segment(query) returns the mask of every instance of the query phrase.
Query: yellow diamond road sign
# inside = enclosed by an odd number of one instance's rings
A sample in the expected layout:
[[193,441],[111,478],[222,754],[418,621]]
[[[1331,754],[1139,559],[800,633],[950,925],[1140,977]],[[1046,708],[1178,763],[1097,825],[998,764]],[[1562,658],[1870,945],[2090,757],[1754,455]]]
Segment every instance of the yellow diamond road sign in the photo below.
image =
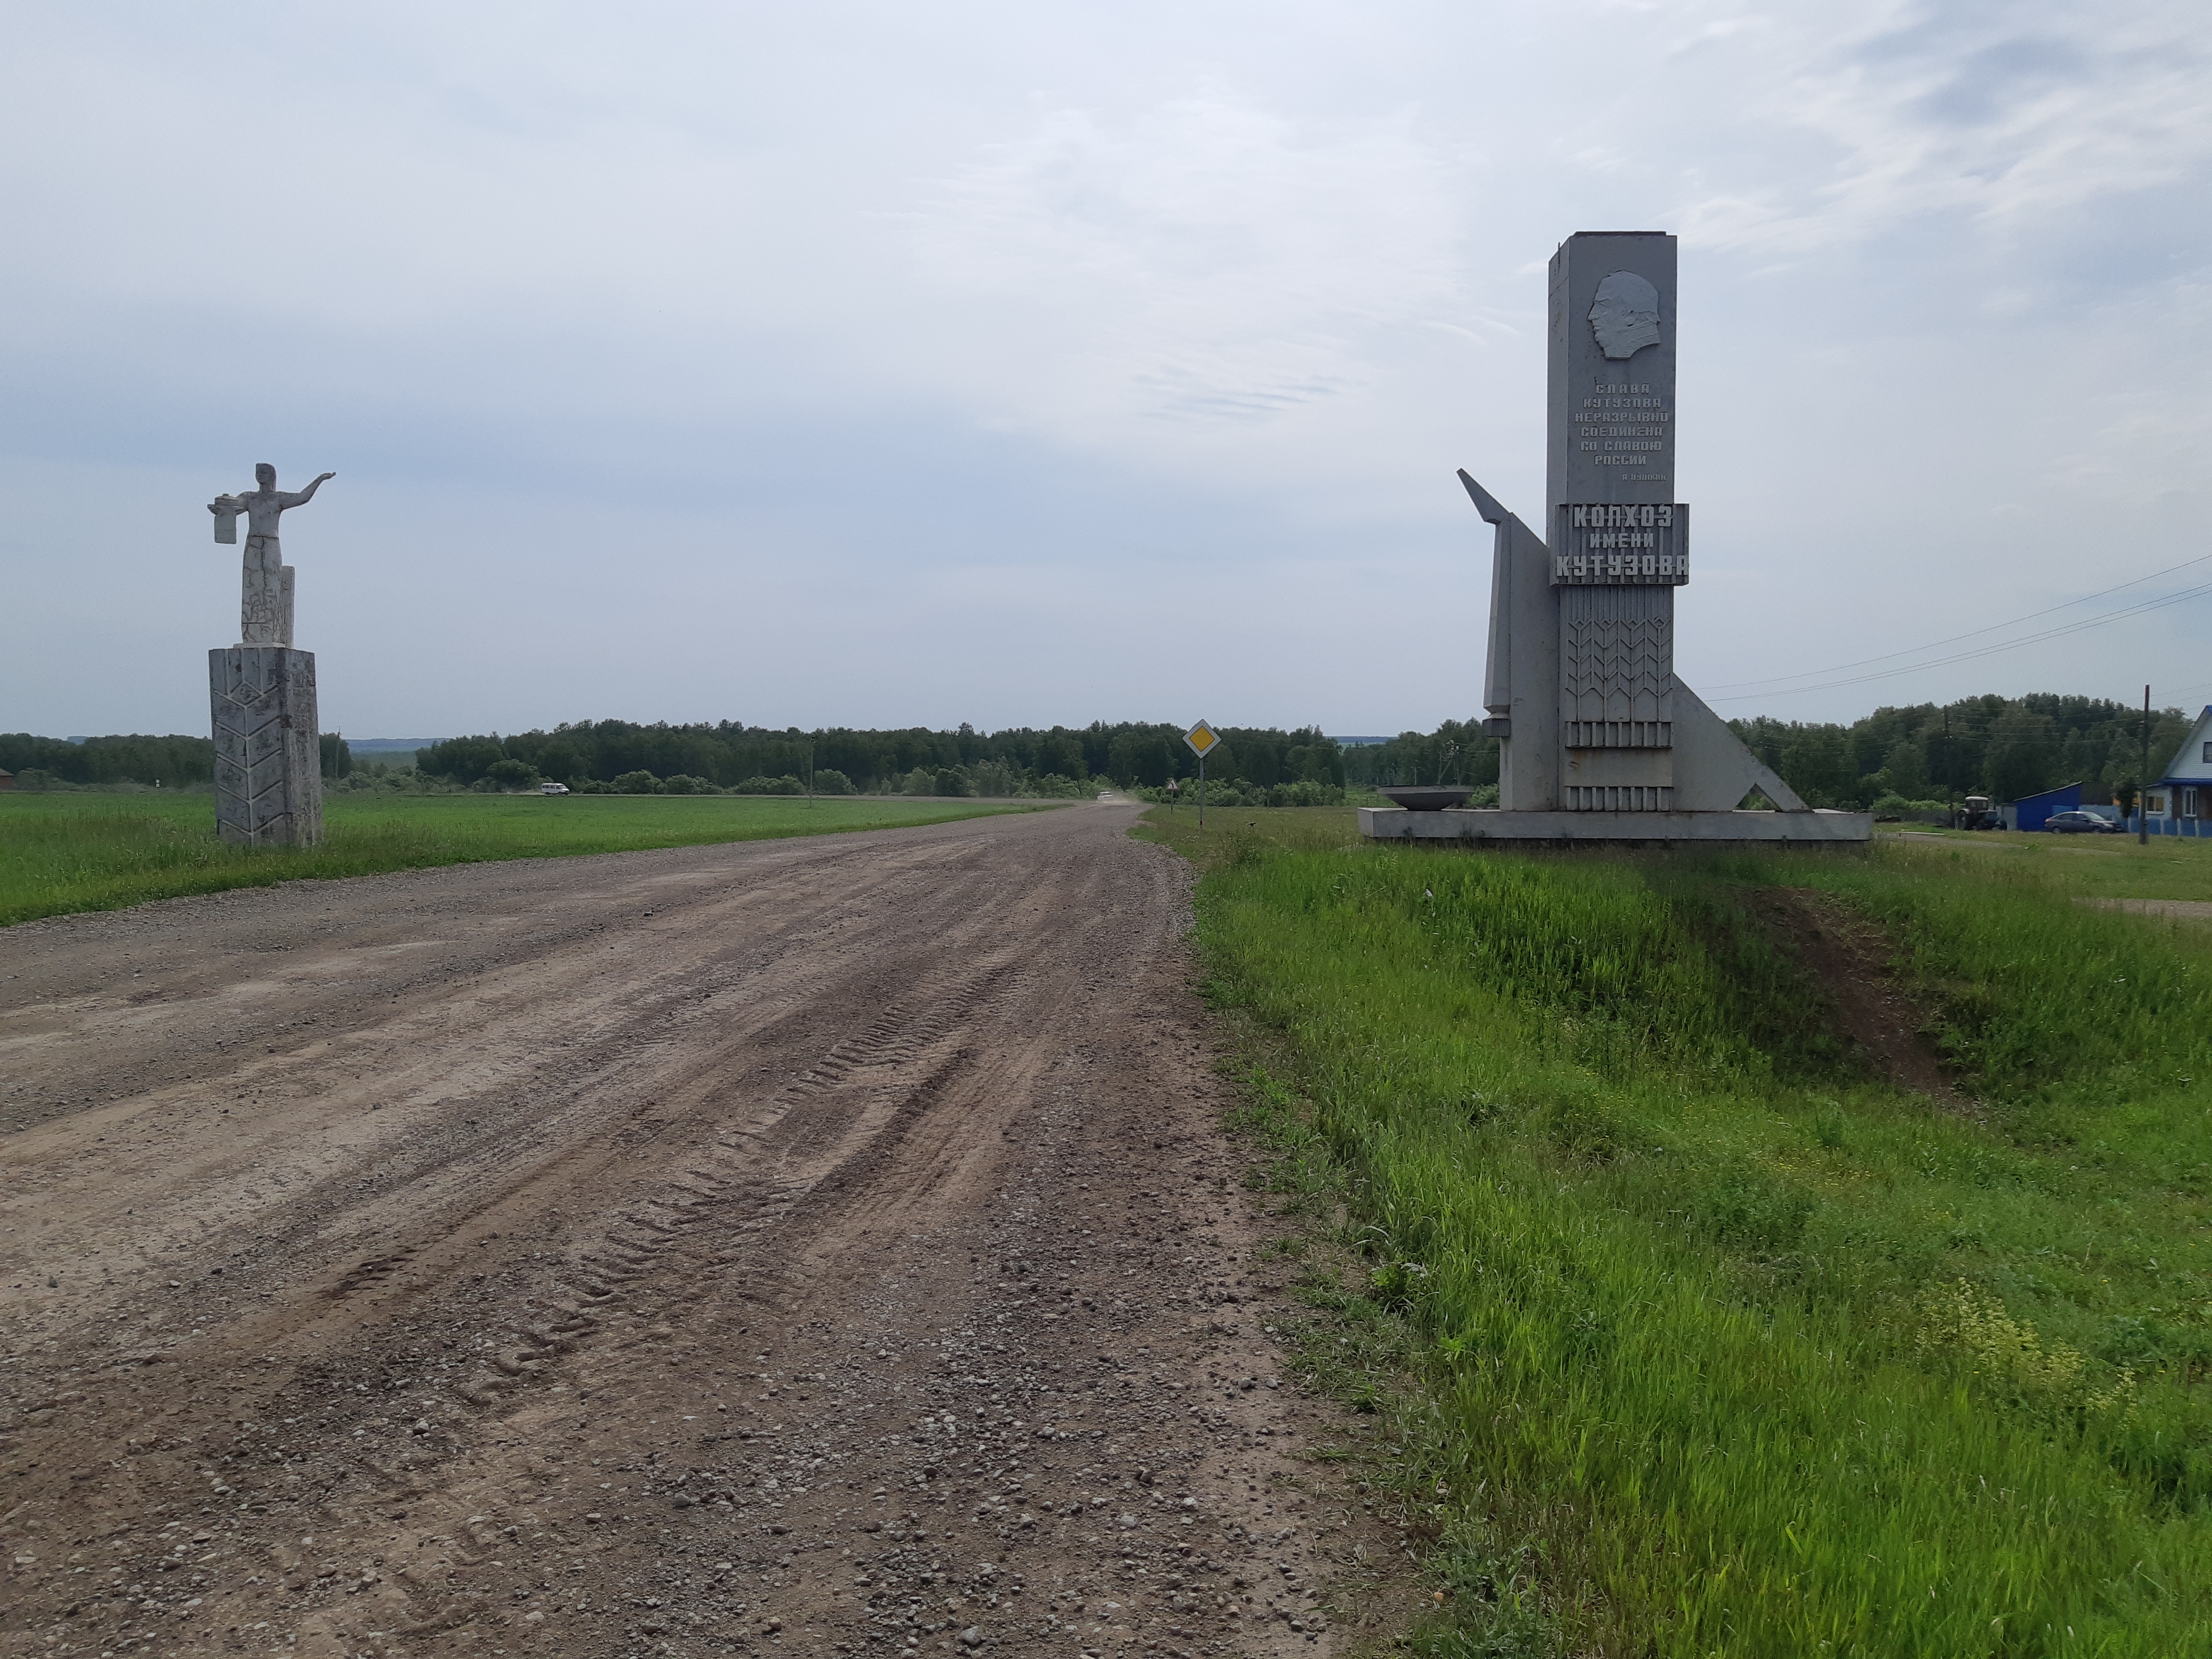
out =
[[1190,749],[1202,759],[1222,740],[1206,721],[1200,720],[1184,734],[1184,740]]

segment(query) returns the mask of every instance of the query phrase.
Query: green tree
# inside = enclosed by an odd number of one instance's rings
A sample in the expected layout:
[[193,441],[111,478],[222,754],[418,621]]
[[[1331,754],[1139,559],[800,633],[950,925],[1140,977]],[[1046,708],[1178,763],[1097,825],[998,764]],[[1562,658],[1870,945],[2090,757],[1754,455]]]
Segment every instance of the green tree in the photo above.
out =
[[446,778],[456,783],[472,784],[485,776],[492,766],[508,757],[496,733],[483,737],[464,737],[446,740],[418,751],[416,769],[428,775]]
[[1882,787],[1887,792],[1910,799],[1924,799],[1928,786],[1928,774],[1925,756],[1918,744],[1910,740],[1900,740],[1892,744],[1886,755],[1880,775]]
[[2056,724],[2051,716],[2017,706],[1999,717],[1993,728],[1984,773],[1992,797],[2003,802],[2040,793],[2053,787],[2057,744]]

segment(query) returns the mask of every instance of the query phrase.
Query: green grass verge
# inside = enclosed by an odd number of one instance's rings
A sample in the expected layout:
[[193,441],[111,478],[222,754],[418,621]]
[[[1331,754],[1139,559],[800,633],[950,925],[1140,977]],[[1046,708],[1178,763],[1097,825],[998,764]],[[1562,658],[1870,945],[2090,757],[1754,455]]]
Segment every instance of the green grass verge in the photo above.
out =
[[20,793],[0,794],[0,926],[52,915],[118,908],[155,899],[303,878],[328,878],[465,862],[572,855],[852,831],[936,823],[1013,811],[1049,810],[870,797],[817,799],[753,797],[331,796],[325,805],[325,842],[313,848],[242,849],[224,845],[214,835],[212,796]]
[[[2157,1655],[2208,1651],[2212,1604],[2212,931],[2082,908],[2082,859],[1891,842],[1868,856],[1550,857],[1356,844],[1345,813],[1242,815],[1205,836],[1156,812],[1152,832],[1202,863],[1197,921],[1211,995],[1255,1032],[1249,1097],[1335,1184],[1366,1271],[1325,1340],[1357,1346],[1364,1319],[1410,1330],[1425,1429],[1405,1491],[1438,1485],[1437,1571],[1462,1592],[1413,1644],[1425,1653]],[[1867,1076],[1831,1033],[1823,992],[1756,920],[1747,894],[1770,885],[1822,889],[1884,925],[1979,1114],[1952,1115]],[[2164,854],[2137,878],[2173,881]]]
[[2079,897],[2130,897],[2212,901],[2212,842],[2187,838],[2154,836],[2141,845],[2134,838],[2099,835],[2060,836],[2044,832],[1968,831],[1923,829],[1904,837],[1899,844],[1927,846],[1938,837],[1959,850],[1980,854],[2002,866],[2028,869],[2055,890]]

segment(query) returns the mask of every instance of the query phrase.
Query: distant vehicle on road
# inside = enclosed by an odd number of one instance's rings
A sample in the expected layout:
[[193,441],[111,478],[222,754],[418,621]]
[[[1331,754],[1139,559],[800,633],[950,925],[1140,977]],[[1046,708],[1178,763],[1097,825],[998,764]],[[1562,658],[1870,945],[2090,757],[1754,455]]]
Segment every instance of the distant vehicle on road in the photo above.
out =
[[539,793],[544,795],[551,796],[565,795],[571,793],[566,785],[556,782],[543,782],[539,787]]
[[2056,833],[2124,833],[2120,825],[2097,814],[2084,811],[2075,810],[2054,814],[2046,821],[2045,829]]

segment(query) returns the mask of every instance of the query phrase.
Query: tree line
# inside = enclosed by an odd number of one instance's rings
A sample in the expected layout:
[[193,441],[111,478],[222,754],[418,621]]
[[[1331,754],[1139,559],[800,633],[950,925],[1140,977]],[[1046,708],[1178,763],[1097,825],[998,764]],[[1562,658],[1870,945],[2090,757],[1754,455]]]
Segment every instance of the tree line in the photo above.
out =
[[[1065,793],[1091,782],[1155,787],[1194,775],[1199,765],[1176,725],[1128,722],[980,732],[965,723],[952,731],[762,728],[735,722],[646,725],[612,720],[568,724],[502,737],[494,733],[452,738],[417,752],[417,770],[464,787],[483,781],[526,787],[526,778],[604,787],[644,780],[770,793],[787,781],[827,783],[830,792],[999,794]],[[1304,782],[1340,789],[1346,782],[1340,746],[1316,729],[1222,728],[1224,744],[1207,765],[1210,776],[1264,788]]]
[[[2126,798],[2145,781],[2143,710],[2116,702],[2070,695],[2032,694],[2014,700],[1994,696],[1881,708],[1852,724],[1787,722],[1764,716],[1729,722],[1745,743],[1814,806],[1865,809],[1887,804],[1944,801],[1974,793],[2006,802],[2078,781],[2088,802]],[[2161,776],[2193,723],[2194,713],[2171,707],[2152,715],[2148,778]]]
[[171,787],[212,787],[214,746],[210,738],[185,736],[118,735],[88,738],[80,742],[18,733],[0,733],[0,769],[15,774],[18,787],[35,787],[46,782],[91,787],[130,783]]
[[[215,745],[210,738],[178,734],[93,736],[79,741],[19,733],[0,733],[0,768],[14,775],[19,787],[60,785],[91,787],[131,784],[151,787],[212,787]],[[349,748],[339,734],[320,733],[321,770],[325,778],[344,777],[353,769]]]
[[[964,723],[954,731],[762,728],[730,721],[679,725],[600,720],[519,733],[456,737],[417,751],[414,774],[378,761],[360,768],[337,734],[322,735],[324,775],[362,785],[412,776],[446,787],[528,788],[542,780],[592,791],[796,793],[811,781],[818,792],[1070,795],[1101,783],[1150,792],[1192,780],[1199,766],[1174,724],[1120,722],[980,732]],[[1729,722],[1738,735],[1812,805],[1862,809],[1947,801],[1973,793],[2005,801],[2078,781],[2092,802],[2124,797],[2144,781],[2142,710],[2112,701],[2051,693],[1882,708],[1853,723],[1784,721],[1765,716]],[[1206,774],[1243,801],[1336,799],[1346,787],[1445,782],[1486,789],[1498,781],[1499,746],[1473,718],[1348,749],[1314,728],[1224,727]],[[209,787],[214,745],[204,737],[131,735],[68,740],[0,733],[0,763],[23,787]],[[2154,714],[2149,777],[2160,776],[2194,720],[2191,711],[2170,707]]]

